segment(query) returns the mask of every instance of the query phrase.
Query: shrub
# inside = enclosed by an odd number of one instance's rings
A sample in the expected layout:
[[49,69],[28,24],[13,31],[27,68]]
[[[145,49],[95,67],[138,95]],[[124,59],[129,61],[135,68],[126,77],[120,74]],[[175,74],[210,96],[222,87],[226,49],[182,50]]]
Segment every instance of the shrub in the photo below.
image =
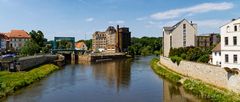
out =
[[186,55],[187,56],[184,52],[182,55],[181,53],[181,58],[184,59],[186,59]]
[[198,58],[197,62],[199,62],[208,63],[209,59],[209,55],[206,54],[204,55],[199,58]]
[[177,62],[177,65],[179,65],[182,59],[183,58],[176,56],[172,56],[174,57],[171,57],[172,62],[175,63]]

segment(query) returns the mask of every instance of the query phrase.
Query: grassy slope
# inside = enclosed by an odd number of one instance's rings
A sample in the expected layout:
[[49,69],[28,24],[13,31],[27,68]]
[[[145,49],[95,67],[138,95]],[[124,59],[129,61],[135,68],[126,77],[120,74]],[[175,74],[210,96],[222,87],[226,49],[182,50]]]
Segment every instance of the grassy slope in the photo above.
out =
[[48,64],[41,66],[30,71],[26,72],[20,72],[12,73],[4,71],[5,72],[0,72],[0,98],[3,97],[7,96],[7,95],[12,93],[17,90],[30,84],[34,82],[35,81],[39,80],[43,78],[52,72],[59,69],[59,67],[52,64]]
[[[234,93],[229,91],[225,91],[218,89],[217,89],[212,86],[206,84],[200,81],[192,79],[186,79],[183,83],[183,85],[184,89],[197,96],[201,98],[207,99],[214,102],[240,102],[240,96]],[[176,73],[161,67],[156,64],[159,62],[159,59],[152,59],[151,64],[152,69],[159,75],[164,77],[169,80],[175,83],[179,82],[179,81],[182,77],[182,76]]]

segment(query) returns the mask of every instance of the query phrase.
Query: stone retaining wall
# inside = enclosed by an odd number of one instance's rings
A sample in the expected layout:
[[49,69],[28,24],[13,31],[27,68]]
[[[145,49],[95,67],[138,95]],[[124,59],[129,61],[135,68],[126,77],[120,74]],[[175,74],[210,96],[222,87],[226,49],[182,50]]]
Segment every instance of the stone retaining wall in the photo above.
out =
[[32,56],[19,58],[18,63],[19,63],[18,68],[19,66],[21,71],[23,70],[27,70],[36,66],[46,63],[50,63],[57,59],[57,55],[39,55],[35,56]]
[[240,93],[240,75],[236,74],[237,75],[231,75],[233,74],[229,73],[222,68],[218,66],[208,65],[210,64],[199,63],[187,61],[181,61],[179,65],[176,65],[178,64],[172,62],[171,59],[164,57],[161,56],[160,59],[160,64],[161,64],[172,70],[185,76],[192,77],[192,78],[202,80],[202,81],[213,85],[216,86],[231,90],[235,92]]

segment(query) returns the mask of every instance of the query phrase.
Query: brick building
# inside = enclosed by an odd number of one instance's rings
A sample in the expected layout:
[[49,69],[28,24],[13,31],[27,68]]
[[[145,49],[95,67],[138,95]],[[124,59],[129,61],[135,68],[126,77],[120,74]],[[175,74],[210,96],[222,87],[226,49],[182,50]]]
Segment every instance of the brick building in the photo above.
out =
[[215,33],[210,33],[212,34],[198,35],[197,38],[196,43],[198,47],[208,47],[216,45],[220,42],[220,35],[219,35]]

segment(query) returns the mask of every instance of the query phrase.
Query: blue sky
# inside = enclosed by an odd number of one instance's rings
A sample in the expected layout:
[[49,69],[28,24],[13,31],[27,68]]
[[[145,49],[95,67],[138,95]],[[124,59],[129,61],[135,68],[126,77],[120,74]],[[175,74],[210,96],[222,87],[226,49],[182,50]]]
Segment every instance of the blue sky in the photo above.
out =
[[45,33],[45,37],[51,40],[55,36],[72,36],[77,38],[75,39],[85,39],[85,34],[87,39],[90,39],[92,35],[95,31],[103,31],[110,25],[116,26],[118,24],[122,26],[130,27],[130,31],[132,32],[132,36],[138,37],[147,36],[153,36],[157,37],[162,36],[162,27],[172,25],[185,18],[198,24],[198,32],[199,34],[215,32],[219,32],[219,27],[233,18],[237,18],[240,17],[239,8],[240,10],[240,0],[0,0],[0,32],[7,32],[13,29],[22,29],[27,31],[36,30],[40,30]]

